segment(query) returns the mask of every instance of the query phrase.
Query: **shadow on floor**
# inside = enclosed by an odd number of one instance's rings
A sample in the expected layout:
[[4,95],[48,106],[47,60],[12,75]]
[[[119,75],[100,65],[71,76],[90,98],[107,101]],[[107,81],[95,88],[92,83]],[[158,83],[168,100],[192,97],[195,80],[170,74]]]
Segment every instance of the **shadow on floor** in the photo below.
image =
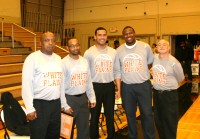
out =
[[[116,139],[128,139],[128,129],[126,126],[125,128],[118,130],[118,132],[116,134]],[[143,139],[143,135],[142,130],[141,121],[139,120],[137,120],[137,127],[138,135],[138,139]],[[155,127],[155,139],[159,139],[158,133]]]

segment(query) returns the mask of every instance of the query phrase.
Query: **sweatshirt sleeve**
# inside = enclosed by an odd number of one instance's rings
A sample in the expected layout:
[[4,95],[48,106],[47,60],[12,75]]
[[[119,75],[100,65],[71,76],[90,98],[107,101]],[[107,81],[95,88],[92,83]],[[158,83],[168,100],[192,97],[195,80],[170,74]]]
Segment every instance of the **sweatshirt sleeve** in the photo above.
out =
[[65,109],[66,110],[70,108],[70,107],[67,103],[67,101],[65,95],[65,89],[66,83],[65,85],[66,77],[66,72],[65,63],[64,62],[66,61],[61,61],[63,62],[62,65],[63,65],[62,68],[63,72],[62,70],[63,73],[62,76],[61,91],[61,107]]
[[121,66],[120,61],[120,60],[119,56],[118,51],[117,51],[114,62],[114,70],[113,68],[114,72],[114,78],[116,79],[120,78],[121,80],[121,70],[120,72],[121,69],[120,64]]
[[29,55],[26,59],[23,65],[22,74],[22,96],[24,103],[26,107],[27,113],[30,113],[35,111],[35,108],[33,106],[33,100],[34,96],[33,87],[34,71],[35,70],[34,67],[34,59],[33,55]]
[[89,70],[89,65],[87,64],[88,69],[87,72],[86,87],[86,93],[88,97],[88,98],[90,101],[90,103],[95,103],[96,102],[96,98],[95,93],[93,87],[91,76],[90,69]]
[[90,65],[90,57],[89,59],[90,55],[90,54],[88,50],[86,50],[83,56],[88,62]]
[[153,63],[154,57],[151,47],[150,48],[149,44],[144,44],[146,45],[147,53],[147,60],[148,64],[152,64]]
[[177,61],[174,65],[174,71],[176,78],[178,82],[178,83],[182,82],[185,78],[183,70],[181,64]]

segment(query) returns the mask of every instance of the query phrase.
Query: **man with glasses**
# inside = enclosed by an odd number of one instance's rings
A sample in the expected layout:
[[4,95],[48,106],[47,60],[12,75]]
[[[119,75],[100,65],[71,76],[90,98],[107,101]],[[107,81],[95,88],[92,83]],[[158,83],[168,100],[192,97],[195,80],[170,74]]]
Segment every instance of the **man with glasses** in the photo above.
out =
[[91,78],[90,71],[88,63],[86,59],[79,55],[80,51],[80,45],[77,39],[76,38],[72,38],[68,40],[67,48],[69,52],[67,56],[63,58],[63,69],[64,79],[63,79],[65,86],[65,96],[61,96],[62,108],[63,106],[65,112],[74,116],[75,121],[73,122],[76,124],[77,130],[77,139],[88,139],[89,137],[89,115],[88,100],[89,98],[91,108],[94,108],[96,104],[96,100],[94,92]]

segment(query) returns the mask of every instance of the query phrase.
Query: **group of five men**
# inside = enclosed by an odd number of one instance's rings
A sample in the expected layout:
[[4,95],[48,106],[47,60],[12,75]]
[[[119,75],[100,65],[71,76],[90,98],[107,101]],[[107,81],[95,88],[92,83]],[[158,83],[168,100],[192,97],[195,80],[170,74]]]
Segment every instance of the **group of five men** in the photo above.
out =
[[[141,118],[144,139],[154,139],[154,122],[152,112],[152,85],[150,81],[150,76],[149,67],[153,62],[152,69],[153,82],[154,89],[153,93],[154,103],[154,112],[155,122],[159,135],[161,139],[175,139],[178,120],[178,95],[177,93],[178,83],[184,79],[183,71],[179,62],[169,53],[170,49],[169,42],[161,39],[158,43],[158,55],[153,55],[151,48],[148,44],[135,39],[135,30],[130,26],[126,26],[122,32],[125,42],[116,50],[106,45],[107,37],[107,32],[105,28],[99,26],[95,31],[94,37],[96,44],[92,46],[84,53],[83,58],[80,54],[80,46],[79,41],[75,38],[70,38],[67,42],[67,49],[70,53],[62,59],[53,52],[56,40],[54,34],[50,32],[44,33],[41,38],[41,50],[31,53],[26,59],[23,66],[22,79],[22,96],[27,112],[27,118],[30,122],[31,135],[31,139],[59,139],[60,135],[61,108],[65,112],[74,116],[74,122],[77,128],[77,139],[99,139],[99,118],[103,103],[105,117],[106,117],[107,139],[115,139],[114,116],[114,111],[115,99],[122,97],[122,104],[127,116],[129,139],[137,139],[136,114],[137,106],[139,106]],[[90,110],[88,106],[88,99],[90,104]],[[117,89],[115,91],[115,83]]]

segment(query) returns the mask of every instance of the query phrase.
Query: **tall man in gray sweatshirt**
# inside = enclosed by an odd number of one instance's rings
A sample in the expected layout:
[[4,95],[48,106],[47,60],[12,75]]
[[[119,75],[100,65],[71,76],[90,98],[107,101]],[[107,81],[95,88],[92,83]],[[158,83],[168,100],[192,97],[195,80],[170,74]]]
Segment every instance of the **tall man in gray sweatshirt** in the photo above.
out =
[[119,47],[117,50],[116,58],[114,66],[114,72],[116,80],[118,91],[116,95],[118,99],[122,95],[122,103],[127,117],[128,123],[128,130],[130,139],[137,139],[136,114],[137,106],[139,106],[142,125],[144,139],[154,139],[154,123],[152,113],[152,91],[150,79],[150,75],[148,67],[149,64],[152,64],[153,60],[153,54],[151,49],[149,45],[143,42],[135,40],[135,30],[131,26],[127,26],[123,29],[122,33],[125,39],[126,43]]
[[107,37],[107,32],[105,28],[101,27],[100,27],[95,30],[95,33],[94,37],[96,41],[96,45],[92,46],[85,52],[84,57],[88,60],[90,68],[92,79],[93,84],[96,97],[96,107],[92,108],[91,109],[91,113],[90,134],[90,139],[98,139],[99,137],[99,118],[101,110],[102,104],[103,102],[104,109],[104,113],[106,117],[106,123],[108,136],[106,137],[109,139],[113,139],[114,137],[115,132],[114,125],[114,114],[115,92],[115,86],[113,80],[114,82],[113,68],[116,51],[116,50],[106,45]]

